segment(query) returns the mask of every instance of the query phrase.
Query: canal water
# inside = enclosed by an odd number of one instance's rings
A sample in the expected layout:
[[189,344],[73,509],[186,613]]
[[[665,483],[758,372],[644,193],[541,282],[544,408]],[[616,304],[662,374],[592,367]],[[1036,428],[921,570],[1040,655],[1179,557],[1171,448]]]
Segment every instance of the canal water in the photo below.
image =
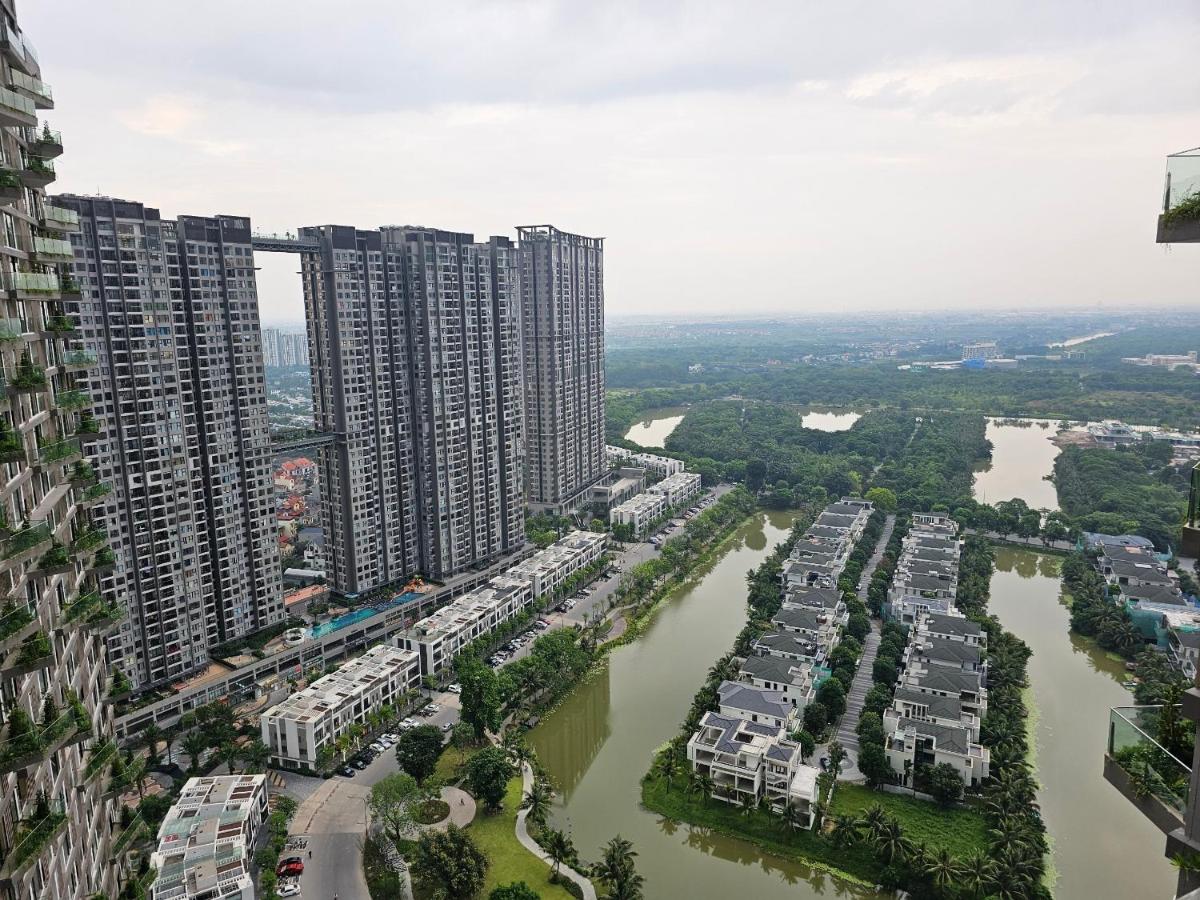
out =
[[1058,877],[1053,894],[1059,900],[1125,900],[1129,898],[1167,898],[1173,896],[1174,870],[1164,857],[1165,837],[1102,777],[1102,768],[1110,707],[1132,704],[1131,694],[1120,686],[1125,677],[1123,665],[1092,643],[1069,632],[1069,612],[1060,592],[1060,557],[998,545],[989,608],[1009,630],[1026,642],[1033,651],[1028,670],[1036,710],[1037,776],[1042,785],[1038,796],[1053,846],[1052,863]]
[[664,448],[667,438],[682,421],[686,412],[686,407],[665,407],[643,411],[641,419],[632,425],[624,437],[644,447]]
[[583,859],[596,859],[603,844],[617,833],[632,841],[638,853],[638,869],[645,877],[647,899],[735,897],[800,900],[828,895],[865,898],[877,895],[854,889],[808,867],[762,853],[754,845],[681,824],[674,825],[640,807],[640,779],[651,764],[654,751],[675,734],[710,666],[728,650],[745,621],[746,576],[788,533],[792,519],[787,513],[760,514],[740,529],[718,560],[677,591],[642,638],[614,651],[607,667],[576,691],[530,733],[532,743],[560,790],[553,816],[555,826],[568,830]]
[[837,432],[849,430],[863,415],[858,412],[824,408],[812,408],[802,413],[801,425],[806,428],[826,432]]
[[1035,509],[1058,510],[1055,486],[1044,477],[1052,473],[1054,460],[1061,450],[1051,441],[1057,431],[1057,421],[1025,419],[1021,421],[988,419],[986,436],[993,446],[992,459],[980,465],[975,476],[973,493],[977,501],[991,503],[1019,498]]

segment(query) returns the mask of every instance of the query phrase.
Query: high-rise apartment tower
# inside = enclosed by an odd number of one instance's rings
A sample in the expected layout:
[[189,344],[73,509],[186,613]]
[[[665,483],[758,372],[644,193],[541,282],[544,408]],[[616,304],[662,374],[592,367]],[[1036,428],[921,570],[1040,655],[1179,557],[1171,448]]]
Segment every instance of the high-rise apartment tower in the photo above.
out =
[[183,678],[208,664],[211,645],[232,640],[283,620],[282,586],[271,477],[271,454],[249,219],[236,216],[162,218],[158,210],[136,202],[65,195],[54,202],[77,213],[82,228],[74,236],[74,274],[81,287],[80,301],[67,308],[78,320],[83,342],[98,355],[98,365],[89,372],[88,387],[105,432],[97,446],[97,466],[114,489],[97,510],[117,553],[116,569],[103,581],[105,595],[130,601],[130,620],[110,636],[110,655],[141,688]]
[[300,229],[299,238],[319,245],[319,251],[302,255],[316,428],[336,434],[334,445],[322,451],[322,505],[330,581],[337,591],[354,595],[419,572],[441,579],[498,558],[523,545],[522,427],[523,419],[518,249],[504,236],[477,243],[472,235],[418,227],[391,227],[365,231],[344,225]]
[[526,484],[529,506],[536,511],[561,514],[586,506],[592,486],[609,472],[605,451],[605,399],[603,239],[567,233],[550,226],[518,227],[521,257],[522,314],[526,392]]
[[111,562],[103,533],[95,526],[92,509],[107,489],[83,456],[97,428],[80,378],[95,362],[80,344],[75,324],[65,314],[64,301],[77,297],[78,288],[60,269],[73,258],[66,234],[79,228],[75,212],[48,204],[43,189],[56,178],[53,160],[62,152],[62,136],[40,125],[38,112],[54,106],[50,88],[44,84],[35,50],[18,25],[12,0],[0,0],[0,220],[0,362],[5,390],[0,391],[0,671],[0,713],[4,735],[0,747],[0,898],[57,898],[77,900],[97,894],[110,897],[119,893],[120,867],[113,865],[115,806],[106,793],[104,754],[111,750],[112,722],[103,638],[123,612],[100,598],[98,580]]

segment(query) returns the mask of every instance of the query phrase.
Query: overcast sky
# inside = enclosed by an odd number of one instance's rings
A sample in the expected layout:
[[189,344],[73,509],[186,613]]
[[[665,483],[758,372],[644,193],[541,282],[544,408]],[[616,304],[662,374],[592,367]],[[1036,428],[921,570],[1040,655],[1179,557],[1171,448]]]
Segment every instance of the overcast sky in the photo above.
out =
[[[21,21],[37,48],[57,105],[46,118],[65,135],[56,190],[113,195],[160,207],[165,215],[243,213],[267,231],[318,223],[432,225],[487,236],[542,222],[606,239],[607,306],[611,313],[684,313],[1199,303],[1200,248],[1154,245],[1165,154],[1200,144],[1200,5],[1194,2],[878,3],[512,3],[268,0],[19,0]],[[295,258],[264,258],[260,282],[264,321],[303,319]]]

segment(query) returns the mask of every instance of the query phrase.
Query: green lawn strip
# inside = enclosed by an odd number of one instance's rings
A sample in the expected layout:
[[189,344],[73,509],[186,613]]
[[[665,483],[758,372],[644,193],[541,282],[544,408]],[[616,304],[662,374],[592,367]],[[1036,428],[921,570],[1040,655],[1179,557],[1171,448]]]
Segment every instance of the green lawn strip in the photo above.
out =
[[575,900],[562,886],[549,883],[551,869],[521,845],[516,838],[515,829],[516,818],[522,796],[522,780],[517,776],[509,782],[502,811],[490,814],[484,813],[481,805],[475,819],[468,828],[468,832],[489,860],[485,884],[478,896],[485,899],[495,887],[523,880],[545,900]]
[[441,783],[448,784],[456,783],[463,774],[462,770],[466,763],[481,748],[469,748],[465,750],[460,750],[452,746],[447,746],[438,758],[433,777]]
[[956,808],[944,809],[933,803],[908,796],[877,791],[859,785],[838,784],[829,811],[831,815],[848,814],[859,816],[875,804],[882,806],[900,825],[908,838],[918,844],[924,843],[929,850],[947,849],[956,857],[961,859],[976,851],[985,852],[987,847],[987,825],[982,815],[977,810]]
[[797,861],[857,884],[871,886],[876,883],[880,869],[871,850],[862,844],[840,850],[823,836],[809,830],[792,829],[790,833],[782,827],[778,817],[756,810],[747,815],[737,808],[715,799],[705,800],[698,796],[687,796],[678,780],[668,789],[663,779],[649,778],[642,782],[642,804],[648,809],[673,820],[707,828],[724,835],[745,840],[779,857]]

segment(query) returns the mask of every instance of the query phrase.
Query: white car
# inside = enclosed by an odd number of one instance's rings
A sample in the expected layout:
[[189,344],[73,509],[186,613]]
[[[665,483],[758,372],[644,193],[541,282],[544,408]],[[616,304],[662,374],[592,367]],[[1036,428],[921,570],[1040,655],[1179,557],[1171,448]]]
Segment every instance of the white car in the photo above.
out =
[[387,748],[385,745],[378,741],[374,741],[368,746],[377,753],[380,753]]
[[301,894],[300,884],[294,883],[283,884],[278,886],[276,892],[278,896],[282,898],[289,897],[299,897]]
[[404,730],[412,729],[417,726],[417,722],[411,718],[404,718],[400,724],[400,728]]
[[447,688],[448,692],[455,694],[461,694],[462,688],[460,684],[454,683]]

